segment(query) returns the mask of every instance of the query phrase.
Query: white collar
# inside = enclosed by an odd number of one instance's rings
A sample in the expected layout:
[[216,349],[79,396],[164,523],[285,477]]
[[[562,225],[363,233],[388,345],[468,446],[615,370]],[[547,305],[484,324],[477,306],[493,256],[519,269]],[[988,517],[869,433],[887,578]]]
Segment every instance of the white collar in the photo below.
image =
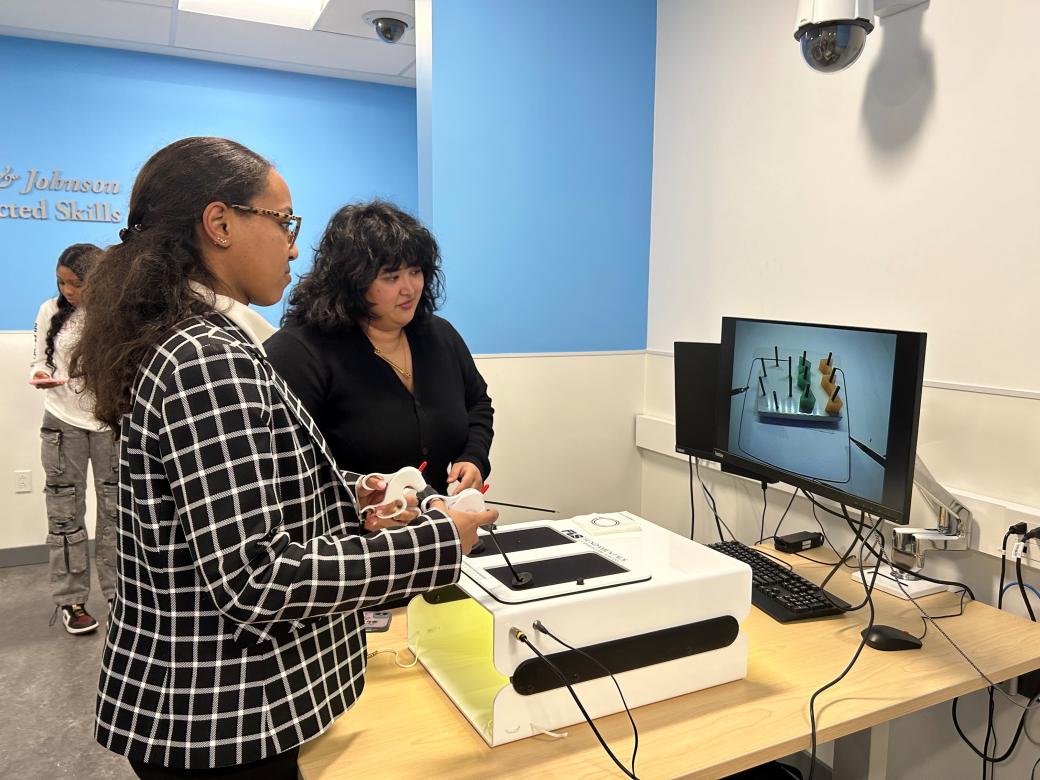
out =
[[277,328],[269,323],[260,313],[230,297],[219,294],[202,284],[191,280],[189,285],[204,301],[229,319],[243,331],[258,348],[263,352],[263,343],[276,332]]

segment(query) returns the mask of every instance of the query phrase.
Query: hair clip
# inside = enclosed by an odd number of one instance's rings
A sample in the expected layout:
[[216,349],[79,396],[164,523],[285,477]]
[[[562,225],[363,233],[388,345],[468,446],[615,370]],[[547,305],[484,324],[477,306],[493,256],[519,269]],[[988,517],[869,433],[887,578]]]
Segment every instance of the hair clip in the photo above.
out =
[[127,242],[133,233],[141,233],[144,229],[140,223],[120,229],[118,233],[121,242]]

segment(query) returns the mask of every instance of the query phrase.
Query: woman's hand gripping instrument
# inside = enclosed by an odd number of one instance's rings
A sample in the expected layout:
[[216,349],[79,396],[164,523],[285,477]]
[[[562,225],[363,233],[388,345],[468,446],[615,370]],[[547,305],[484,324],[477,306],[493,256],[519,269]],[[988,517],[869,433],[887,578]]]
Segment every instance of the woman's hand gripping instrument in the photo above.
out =
[[451,496],[433,495],[425,497],[420,504],[421,513],[428,511],[430,503],[435,500],[443,501],[447,510],[455,510],[465,512],[484,512],[486,508],[482,491],[475,488],[467,488]]
[[[376,511],[376,517],[385,520],[394,518],[408,511],[408,491],[414,494],[426,489],[427,485],[419,469],[412,467],[404,467],[396,472],[389,474],[373,473],[366,475],[359,480],[360,486],[367,490],[375,490],[370,484],[370,480],[382,479],[386,482],[386,486],[382,503],[377,505],[373,504],[362,508],[362,512]],[[380,508],[384,512],[377,512]],[[387,509],[392,506],[392,510]]]
[[[423,499],[420,505],[423,512],[427,512],[430,502],[437,500],[443,501],[445,506],[449,510],[456,510],[462,512],[482,512],[486,510],[483,491],[473,488],[467,488],[451,496],[432,495]],[[512,574],[512,586],[519,589],[529,587],[534,583],[534,576],[529,572],[524,571],[518,572],[509,560],[494,534],[494,526],[491,524],[484,527],[494,542],[495,546]],[[484,552],[483,544],[479,550],[476,546],[470,550],[470,554]]]

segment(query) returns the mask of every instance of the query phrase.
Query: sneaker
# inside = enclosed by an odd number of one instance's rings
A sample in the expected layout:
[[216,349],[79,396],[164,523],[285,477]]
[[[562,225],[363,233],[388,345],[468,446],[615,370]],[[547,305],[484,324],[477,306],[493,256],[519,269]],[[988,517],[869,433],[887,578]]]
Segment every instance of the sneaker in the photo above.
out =
[[83,604],[62,605],[61,610],[62,618],[66,631],[71,634],[79,634],[92,632],[97,629],[98,625],[97,621],[86,611]]

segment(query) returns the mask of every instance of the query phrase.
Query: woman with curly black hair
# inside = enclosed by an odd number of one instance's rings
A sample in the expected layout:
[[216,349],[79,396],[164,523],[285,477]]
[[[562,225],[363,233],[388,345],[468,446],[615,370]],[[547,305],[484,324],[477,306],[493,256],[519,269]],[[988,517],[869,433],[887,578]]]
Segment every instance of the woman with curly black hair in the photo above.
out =
[[116,577],[115,525],[117,470],[113,433],[94,416],[93,397],[76,381],[69,382],[69,358],[83,328],[83,311],[79,306],[82,282],[102,250],[93,244],[75,244],[61,252],[56,271],[58,294],[41,305],[35,324],[35,346],[31,383],[38,389],[46,390],[41,435],[42,461],[46,476],[45,498],[47,507],[50,572],[56,619],[59,609],[66,629],[71,635],[93,632],[99,624],[85,609],[90,589],[90,573],[87,532],[84,525],[88,464],[92,464],[97,507],[95,557],[100,585],[107,600],[113,599]]
[[427,462],[426,481],[442,495],[468,487],[481,488],[489,472],[493,411],[485,384],[463,339],[447,321],[433,314],[444,293],[439,250],[433,235],[415,219],[388,202],[378,201],[343,206],[330,220],[319,243],[311,270],[303,276],[290,294],[282,328],[265,343],[270,361],[306,405],[337,457],[367,471],[390,472]]

